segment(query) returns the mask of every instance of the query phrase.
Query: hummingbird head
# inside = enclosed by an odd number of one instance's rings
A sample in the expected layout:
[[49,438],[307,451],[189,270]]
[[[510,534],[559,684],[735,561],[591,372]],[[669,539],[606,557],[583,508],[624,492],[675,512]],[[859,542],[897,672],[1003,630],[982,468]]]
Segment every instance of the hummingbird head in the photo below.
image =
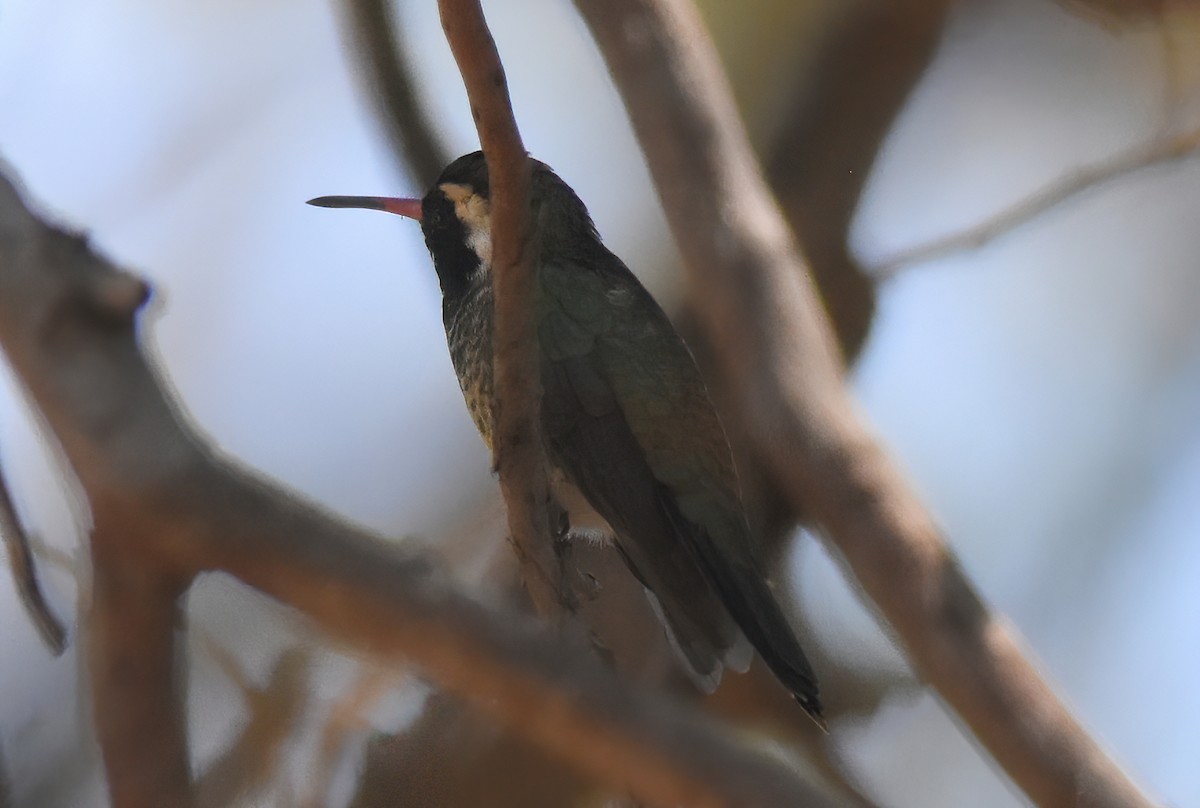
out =
[[[309,204],[325,207],[347,207],[383,210],[419,221],[445,297],[454,298],[464,293],[475,279],[491,271],[492,247],[488,171],[483,151],[477,151],[459,157],[447,166],[423,199],[377,197],[331,196],[310,200]],[[530,158],[532,163],[531,195],[534,223],[541,239],[541,255],[574,254],[600,241],[586,208],[571,188],[544,163]]]

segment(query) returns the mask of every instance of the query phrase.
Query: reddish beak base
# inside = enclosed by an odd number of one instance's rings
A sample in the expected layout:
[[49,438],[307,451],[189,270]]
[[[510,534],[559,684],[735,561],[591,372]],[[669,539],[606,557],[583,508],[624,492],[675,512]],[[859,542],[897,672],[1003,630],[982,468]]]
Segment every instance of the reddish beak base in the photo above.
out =
[[422,206],[421,199],[381,197],[349,196],[325,196],[309,200],[307,204],[329,208],[354,208],[379,210],[403,216],[420,222],[422,218]]

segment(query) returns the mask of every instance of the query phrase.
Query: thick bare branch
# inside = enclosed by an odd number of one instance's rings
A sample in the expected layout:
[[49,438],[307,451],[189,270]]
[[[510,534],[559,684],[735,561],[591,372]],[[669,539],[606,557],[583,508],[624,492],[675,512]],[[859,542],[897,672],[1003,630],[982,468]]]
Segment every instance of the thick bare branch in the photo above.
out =
[[[788,223],[804,247],[811,274],[846,360],[852,365],[868,338],[875,311],[875,282],[849,250],[848,236],[864,185],[895,118],[935,52],[950,0],[870,0],[844,3],[821,35],[816,58],[806,63],[795,84],[789,109],[764,158],[766,173]],[[713,347],[689,310],[679,324],[710,380],[710,390],[722,414],[738,466],[744,500],[764,562],[770,570],[790,546],[798,516],[752,447],[733,401],[739,391],[724,389],[722,375],[711,371]]]
[[1033,801],[1044,806],[1148,806],[1149,801],[1085,732],[1046,685],[1003,620],[988,609],[963,574],[928,513],[862,422],[849,398],[834,339],[797,248],[760,175],[703,24],[688,0],[576,0],[597,40],[628,109],[684,260],[700,293],[696,296],[733,389],[742,391],[741,405],[760,450],[796,507],[824,524],[866,591],[896,630],[916,666]]
[[575,611],[577,602],[562,552],[556,551],[562,511],[552,500],[538,424],[541,391],[539,355],[534,323],[536,237],[532,228],[530,201],[531,167],[513,115],[504,70],[478,0],[438,0],[442,24],[463,79],[488,166],[492,243],[492,280],[495,297],[494,330],[494,397],[493,458],[505,499],[514,547],[521,561],[524,582],[539,613],[546,617]]
[[113,804],[117,808],[191,808],[193,803],[189,773],[181,685],[177,677],[175,632],[178,615],[177,602],[182,590],[179,580],[169,580],[150,564],[121,552],[119,536],[104,535],[116,526],[98,512],[93,542],[93,598],[89,619],[90,666],[94,715]]
[[0,535],[5,543],[12,573],[22,603],[43,640],[55,656],[60,655],[66,648],[66,631],[61,622],[53,612],[45,598],[40,585],[29,539],[16,511],[2,465],[0,465]]
[[878,280],[887,279],[909,265],[928,262],[962,251],[980,248],[1050,210],[1102,185],[1141,170],[1194,157],[1200,153],[1200,128],[1141,144],[1113,157],[1071,173],[978,224],[902,251],[880,262],[870,272]]
[[[89,497],[98,525],[93,547],[98,556],[118,552],[185,575],[200,569],[220,569],[308,615],[316,625],[343,642],[390,660],[407,660],[429,678],[582,771],[651,804],[703,806],[820,806],[827,802],[780,763],[739,745],[727,731],[691,714],[672,701],[625,686],[592,657],[585,642],[545,632],[540,623],[492,611],[473,601],[437,574],[426,554],[355,529],[215,457],[183,423],[137,347],[133,316],[147,295],[147,286],[96,257],[81,239],[47,226],[27,211],[10,183],[0,179],[0,344],[54,433]],[[135,567],[118,580],[123,566],[98,577],[101,622],[97,632],[99,698],[105,702],[102,741],[118,750],[134,718],[116,715],[118,708],[146,715],[147,692],[125,693],[116,674],[130,626],[163,641],[173,618],[166,592],[151,588]],[[150,749],[139,767],[169,781],[179,780],[176,756]],[[154,642],[159,653],[138,655],[142,664],[166,671],[166,642]],[[168,675],[158,675],[149,694],[171,690]],[[174,791],[154,805],[173,805]],[[158,714],[168,728],[174,719]]]
[[352,49],[360,59],[362,72],[377,108],[387,127],[395,151],[404,161],[423,188],[431,187],[450,158],[430,123],[428,113],[421,102],[397,35],[392,3],[387,0],[345,0],[343,12],[357,47]]

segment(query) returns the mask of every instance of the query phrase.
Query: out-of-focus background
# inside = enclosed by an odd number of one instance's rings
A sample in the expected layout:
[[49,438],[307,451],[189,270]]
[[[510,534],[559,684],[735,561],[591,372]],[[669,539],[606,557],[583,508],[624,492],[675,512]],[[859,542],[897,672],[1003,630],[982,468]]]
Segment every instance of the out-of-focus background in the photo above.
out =
[[[144,337],[196,425],[224,450],[345,516],[389,535],[437,538],[469,529],[492,498],[488,458],[468,419],[443,344],[438,287],[415,225],[390,216],[305,207],[306,198],[331,193],[417,195],[424,190],[398,168],[356,68],[336,6],[324,0],[11,0],[0,7],[0,154],[49,216],[88,232],[107,255],[153,280],[157,300],[143,324]],[[1067,702],[1140,781],[1171,805],[1200,805],[1200,417],[1200,159],[1150,168],[1100,186],[982,248],[903,268],[881,287],[875,325],[854,377],[864,408],[940,519],[970,575],[1015,624]],[[966,0],[952,9],[937,55],[891,132],[854,224],[852,247],[868,269],[901,250],[980,221],[1059,177],[1200,120],[1200,18],[1179,8],[1129,20],[1039,0]],[[546,0],[487,3],[527,145],[578,190],[611,245],[664,301],[681,289],[670,240],[619,100],[571,4]],[[890,684],[878,712],[835,723],[832,735],[844,767],[881,806],[1020,806],[1023,798],[979,756],[933,697],[910,683],[904,663],[817,540],[802,536],[793,559],[800,613],[823,653],[864,681]],[[0,776],[12,806],[99,806],[107,804],[89,723],[78,644],[54,660],[31,629],[6,573],[0,576]],[[218,576],[192,594],[191,720],[198,768],[217,758],[245,721],[236,676],[265,683],[280,652],[304,633],[299,620]],[[6,367],[0,370],[0,454],[25,521],[48,549],[41,563],[53,606],[67,616],[75,611],[86,513]],[[817,1],[708,2],[703,5],[754,132],[766,130],[828,4]],[[323,728],[360,672],[352,660],[325,650],[310,661],[313,696],[285,750],[284,775],[245,804],[344,804],[353,790],[360,739],[407,722],[418,704],[409,694],[385,697],[347,731],[324,793],[312,793]],[[430,2],[401,4],[402,38],[441,134],[456,154],[477,147],[464,94]]]

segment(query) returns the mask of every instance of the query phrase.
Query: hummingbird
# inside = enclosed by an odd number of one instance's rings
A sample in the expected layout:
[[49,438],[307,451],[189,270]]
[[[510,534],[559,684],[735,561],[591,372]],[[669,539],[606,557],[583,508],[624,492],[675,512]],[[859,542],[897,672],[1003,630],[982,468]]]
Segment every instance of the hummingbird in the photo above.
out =
[[[542,387],[540,424],[553,485],[574,530],[604,530],[646,592],[687,672],[704,692],[713,692],[725,667],[744,673],[751,659],[747,640],[804,710],[824,729],[817,679],[757,560],[728,440],[692,354],[655,300],[620,259],[605,247],[583,201],[549,166],[532,158],[530,202],[537,247],[535,313]],[[419,221],[439,282],[448,348],[469,412],[484,441],[491,447],[493,392],[493,300],[488,169],[484,154],[479,150],[452,161],[423,199],[326,195],[308,202],[321,207],[378,209]]]

